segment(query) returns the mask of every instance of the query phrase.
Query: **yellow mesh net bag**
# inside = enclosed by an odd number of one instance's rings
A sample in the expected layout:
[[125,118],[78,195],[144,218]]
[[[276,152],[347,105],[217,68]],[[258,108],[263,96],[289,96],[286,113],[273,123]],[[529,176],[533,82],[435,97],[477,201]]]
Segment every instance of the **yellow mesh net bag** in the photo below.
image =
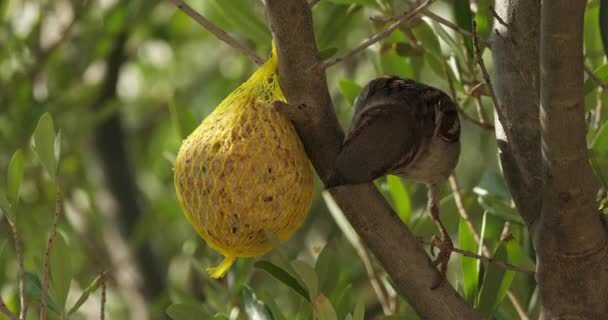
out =
[[265,230],[274,234],[282,241],[287,239],[302,225],[311,206],[314,186],[312,169],[301,142],[290,122],[270,105],[274,100],[286,101],[279,85],[277,73],[278,65],[275,48],[270,59],[247,80],[222,101],[218,107],[183,141],[174,165],[174,182],[179,202],[188,220],[210,247],[226,257],[217,267],[206,269],[212,278],[221,278],[238,257],[249,257],[261,255],[271,250],[272,246],[266,236]]

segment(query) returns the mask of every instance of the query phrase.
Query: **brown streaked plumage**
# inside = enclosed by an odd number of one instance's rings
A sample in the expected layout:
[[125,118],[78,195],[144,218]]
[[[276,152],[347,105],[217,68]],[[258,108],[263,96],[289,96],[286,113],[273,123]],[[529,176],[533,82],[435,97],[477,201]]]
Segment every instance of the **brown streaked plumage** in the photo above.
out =
[[394,76],[387,76],[372,80],[363,88],[355,103],[352,124],[345,138],[332,175],[327,182],[327,188],[343,185],[370,182],[389,173],[427,185],[429,190],[429,210],[440,231],[442,240],[434,239],[441,251],[436,263],[441,263],[441,270],[444,275],[453,244],[439,218],[439,185],[447,179],[456,165],[460,151],[460,127],[457,107],[450,97],[440,90],[415,81]]

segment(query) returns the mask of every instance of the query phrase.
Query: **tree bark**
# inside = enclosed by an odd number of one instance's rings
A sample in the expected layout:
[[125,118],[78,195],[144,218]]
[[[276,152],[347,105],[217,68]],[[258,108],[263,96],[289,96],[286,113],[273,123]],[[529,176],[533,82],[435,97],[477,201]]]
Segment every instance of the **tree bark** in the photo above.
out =
[[[327,182],[343,139],[343,133],[337,121],[329,94],[324,71],[317,67],[321,62],[314,38],[311,13],[308,3],[303,0],[266,0],[267,12],[277,48],[279,61],[279,77],[282,88],[293,110],[285,113],[292,115],[291,119],[303,142],[308,155],[322,180]],[[429,289],[437,282],[439,274],[414,236],[399,219],[377,190],[370,184],[337,187],[330,191],[352,225],[381,263],[397,285],[397,289],[408,301],[423,319],[481,319],[479,313],[466,303],[451,286],[445,284],[434,290]]]
[[589,163],[586,140],[586,126],[584,117],[583,68],[583,26],[586,1],[559,0],[555,1],[543,1],[541,23],[540,59],[541,73],[541,106],[540,111],[543,173],[542,210],[533,238],[537,253],[537,278],[543,307],[541,314],[541,319],[568,318],[600,319],[607,316],[606,292],[608,292],[608,252],[606,231],[594,196],[599,188]]
[[494,80],[496,96],[505,114],[506,123],[501,123],[496,119],[496,135],[503,172],[515,203],[527,225],[531,228],[541,212],[542,201],[540,191],[542,184],[542,170],[539,110],[539,82],[540,0],[508,0],[496,2],[496,13],[507,25],[502,24],[496,19],[494,23],[495,31],[492,36],[492,47],[495,75]]
[[589,164],[586,142],[586,127],[584,119],[583,72],[583,21],[586,2],[565,0],[543,1],[542,8],[539,0],[508,0],[497,2],[496,11],[505,23],[495,20],[495,32],[492,39],[495,73],[495,87],[499,102],[506,115],[504,123],[497,123],[496,132],[503,171],[514,200],[531,233],[537,257],[537,280],[542,304],[541,319],[603,319],[608,313],[608,306],[605,302],[605,294],[608,290],[608,255],[606,231],[594,197],[598,186]]

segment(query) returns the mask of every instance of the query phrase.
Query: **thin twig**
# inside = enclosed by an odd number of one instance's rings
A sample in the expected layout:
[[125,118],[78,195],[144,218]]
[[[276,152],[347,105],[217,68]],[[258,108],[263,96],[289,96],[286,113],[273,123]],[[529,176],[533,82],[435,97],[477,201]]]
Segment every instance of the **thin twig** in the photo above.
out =
[[590,78],[600,86],[604,91],[608,91],[608,84],[601,79],[586,65],[584,65],[584,70]]
[[47,247],[45,252],[43,274],[43,278],[41,298],[40,317],[41,320],[46,320],[47,316],[47,312],[49,281],[50,262],[50,258],[51,252],[56,235],[58,225],[60,217],[62,201],[60,185],[57,181],[55,184],[56,190],[56,202],[53,223],[47,243]]
[[0,298],[0,314],[2,314],[6,316],[9,320],[18,320],[17,316],[10,311],[7,307],[5,303],[1,297]]
[[[473,33],[465,29],[434,13],[429,10],[423,10],[422,14],[435,21],[453,30],[466,37],[473,38]],[[480,43],[487,47],[490,47],[490,42],[486,39],[479,39]]]
[[216,36],[220,40],[224,42],[250,59],[250,60],[258,65],[262,65],[265,61],[257,55],[251,50],[245,47],[240,44],[233,38],[220,28],[215,25],[205,18],[200,14],[181,0],[171,0],[178,8],[189,16],[206,29]]
[[454,102],[457,108],[459,113],[467,120],[480,127],[487,130],[494,131],[494,126],[490,123],[484,121],[480,121],[468,115],[462,108],[459,103],[457,98],[456,91],[453,80],[450,73],[447,69],[447,64],[446,67],[446,76],[449,86],[451,95]]
[[[342,55],[335,58],[331,60],[326,61],[320,64],[319,67],[322,70],[326,69],[352,56],[357,53],[382,40],[390,35],[394,31],[400,27],[403,23],[410,20],[415,17],[421,12],[434,2],[436,0],[428,0],[413,10],[409,12],[405,12],[401,14],[394,24],[390,26],[382,32],[377,34],[358,46],[354,48]],[[177,1],[179,0],[172,0]]]
[[327,207],[336,223],[353,247],[361,259],[366,270],[368,278],[375,292],[379,302],[385,314],[388,315],[395,313],[389,302],[390,295],[379,279],[374,269],[369,256],[365,247],[340,208],[335,202],[329,192],[323,191],[322,195]]
[[481,100],[481,96],[475,96],[476,107],[479,119],[480,119],[480,123],[481,122],[487,123],[488,122],[486,113],[485,112],[483,108],[483,104]]
[[496,11],[495,11],[493,6],[491,6],[489,7],[492,13],[494,18],[502,25],[508,28],[510,26],[504,21],[505,20],[501,18]]
[[[473,36],[472,32],[469,31],[436,14],[428,9],[424,9],[421,14],[426,16],[431,19],[453,30],[466,37],[472,38]],[[387,17],[378,16],[374,17],[370,17],[371,20],[383,23],[394,21],[396,21],[398,17]],[[490,46],[490,42],[486,39],[479,39],[481,43],[488,47]]]
[[[457,248],[453,248],[453,252],[455,252],[467,257],[473,258],[493,264],[501,268],[515,271],[530,274],[534,274],[535,272],[531,270],[500,261],[486,256],[480,255],[464,250]],[[438,245],[431,240],[429,240],[422,238],[418,238],[418,241],[423,244],[434,246]]]
[[456,206],[460,215],[465,221],[477,244],[481,244],[483,255],[489,256],[490,254],[488,248],[483,244],[483,240],[480,235],[475,228],[464,206],[464,205],[457,181],[454,175],[449,176],[449,182],[454,198]]
[[520,302],[511,289],[507,290],[507,295],[512,304],[516,310],[521,320],[529,320],[529,316],[527,312]]
[[104,320],[105,318],[105,313],[106,295],[106,272],[102,273],[101,282],[101,299],[100,320]]
[[15,250],[18,262],[18,277],[19,287],[20,303],[21,307],[19,317],[20,320],[25,320],[27,315],[27,303],[25,291],[25,273],[23,253],[21,241],[16,224],[16,223],[7,218],[8,223],[10,227],[12,235],[14,240]]
[[500,105],[496,95],[488,72],[484,62],[479,44],[479,38],[477,34],[477,28],[476,23],[474,18],[472,21],[473,41],[475,57],[480,68],[482,72],[483,77],[486,84],[491,97],[496,109],[500,122],[504,124],[507,123],[505,117],[504,113]]
[[[490,256],[488,247],[483,243],[483,240],[480,235],[475,228],[466,210],[460,193],[460,189],[456,179],[454,175],[451,175],[449,179],[451,189],[454,195],[454,199],[459,213],[464,220],[474,239],[478,245],[481,244],[482,253],[486,256]],[[507,295],[510,300],[517,311],[520,319],[525,320],[530,319],[525,310],[522,306],[516,295],[512,291],[510,287],[507,291]]]

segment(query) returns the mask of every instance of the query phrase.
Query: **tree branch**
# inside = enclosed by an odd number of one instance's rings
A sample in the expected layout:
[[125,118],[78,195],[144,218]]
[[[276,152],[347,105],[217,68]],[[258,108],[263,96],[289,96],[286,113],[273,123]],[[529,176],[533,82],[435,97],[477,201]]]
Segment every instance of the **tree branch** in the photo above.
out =
[[48,295],[50,276],[50,258],[53,245],[56,235],[58,225],[61,213],[62,203],[62,196],[60,186],[56,180],[55,184],[56,192],[55,207],[53,221],[48,239],[44,257],[43,277],[42,282],[41,296],[40,319],[45,320],[47,319]]
[[[472,258],[486,262],[490,264],[493,264],[499,267],[507,270],[511,270],[531,275],[536,273],[532,270],[510,264],[487,256],[475,254],[475,253],[454,247],[452,252],[458,253],[466,257]],[[420,243],[432,246],[438,246],[434,241],[421,238],[417,238]]]
[[233,38],[220,28],[215,25],[205,18],[200,14],[181,0],[171,0],[176,6],[179,9],[185,13],[202,26],[209,31],[219,39],[227,44],[231,47],[247,57],[253,62],[258,65],[262,65],[265,61],[265,60],[256,55],[253,51],[245,47],[240,44]]
[[16,222],[13,222],[8,216],[6,219],[10,227],[13,239],[14,240],[15,252],[18,262],[18,279],[19,287],[20,305],[20,309],[19,320],[26,320],[28,306],[27,303],[27,298],[25,292],[25,273],[23,253],[22,245],[19,233],[17,227]]
[[403,23],[408,21],[412,19],[434,2],[436,0],[428,0],[413,10],[411,11],[402,13],[392,25],[382,32],[377,34],[361,44],[340,56],[328,61],[324,62],[319,65],[319,68],[323,70],[328,68],[352,56],[357,53],[382,40],[389,36],[394,31],[398,29]]
[[[333,188],[330,192],[353,227],[393,279],[400,294],[405,297],[422,318],[433,319],[481,319],[479,313],[466,303],[450,285],[444,285],[434,290],[430,289],[440,276],[427,255],[418,243],[416,238],[403,224],[374,186],[369,183]],[[314,40],[311,12],[307,2],[303,0],[267,0],[267,12],[274,35],[279,61],[279,79],[285,95],[292,106],[305,106],[302,112],[307,113],[308,122],[294,124],[302,140],[308,155],[322,180],[326,181],[331,173],[343,138],[343,133],[338,124],[330,98],[323,69],[318,67],[320,59]]]
[[18,320],[17,316],[10,311],[7,307],[5,303],[1,297],[0,298],[0,314],[2,314],[8,318],[10,320]]

